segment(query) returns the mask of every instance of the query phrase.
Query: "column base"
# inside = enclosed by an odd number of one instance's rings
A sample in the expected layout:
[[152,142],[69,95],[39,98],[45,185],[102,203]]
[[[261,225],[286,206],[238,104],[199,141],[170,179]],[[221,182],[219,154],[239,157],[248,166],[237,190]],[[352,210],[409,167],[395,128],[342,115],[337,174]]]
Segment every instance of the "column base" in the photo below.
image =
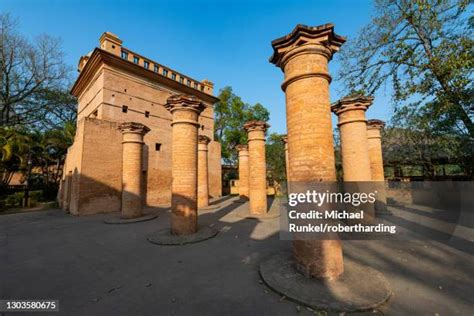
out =
[[320,310],[339,312],[352,312],[372,310],[387,302],[390,298],[392,294],[389,283],[381,273],[369,267],[361,265],[351,260],[345,260],[344,269],[344,274],[337,279],[332,281],[305,277],[305,276],[296,270],[293,255],[289,252],[281,252],[272,256],[264,262],[260,264],[260,274],[262,279],[266,285],[276,292],[292,300],[315,309]]
[[141,216],[136,218],[125,219],[118,216],[111,217],[104,220],[104,223],[109,224],[129,224],[141,222],[148,221],[152,220],[158,217],[158,214],[145,214]]
[[259,220],[272,219],[280,217],[281,213],[279,208],[275,207],[272,207],[268,212],[260,214],[254,214],[250,213],[249,209],[245,208],[239,209],[236,213],[237,217],[248,219],[254,219]]
[[282,201],[280,198],[270,197],[267,200],[267,208],[270,208],[267,212],[259,214],[255,214],[250,212],[250,204],[245,205],[247,206],[242,206],[237,209],[236,214],[237,217],[248,219],[254,219],[259,220],[272,219],[280,217],[281,213],[282,205]]
[[208,226],[201,226],[196,233],[184,235],[172,235],[169,228],[163,229],[152,234],[147,236],[147,240],[151,243],[159,245],[172,246],[177,246],[201,242],[212,238],[216,236],[218,232],[215,228]]

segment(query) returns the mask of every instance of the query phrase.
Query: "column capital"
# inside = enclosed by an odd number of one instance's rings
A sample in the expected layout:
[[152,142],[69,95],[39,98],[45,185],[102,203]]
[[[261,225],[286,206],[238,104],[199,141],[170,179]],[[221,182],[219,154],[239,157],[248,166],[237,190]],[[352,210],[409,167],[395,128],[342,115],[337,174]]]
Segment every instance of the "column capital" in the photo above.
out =
[[385,122],[381,120],[377,119],[371,119],[367,121],[367,129],[375,129],[380,130],[385,126]]
[[301,24],[296,25],[292,32],[287,35],[274,40],[271,42],[274,52],[269,61],[279,67],[283,68],[288,59],[293,55],[300,53],[313,53],[325,55],[329,61],[333,54],[338,51],[341,45],[345,43],[346,38],[338,35],[334,31],[334,25],[330,23],[318,26],[309,26]]
[[206,107],[203,102],[194,96],[181,94],[177,94],[169,97],[165,106],[166,109],[172,113],[177,110],[184,110],[197,112],[198,114],[202,112]]
[[208,145],[211,140],[208,136],[202,135],[198,135],[198,144]]
[[287,145],[288,141],[288,139],[287,135],[283,135],[282,139],[281,140],[284,145]]
[[343,98],[336,102],[331,105],[331,111],[339,116],[341,114],[348,111],[359,110],[363,110],[364,112],[371,106],[374,99],[372,96],[355,95],[351,95]]
[[135,122],[124,122],[119,125],[118,128],[122,133],[135,133],[143,135],[147,134],[150,130],[150,128],[149,128],[143,124]]
[[235,147],[239,153],[243,151],[248,151],[248,145],[240,144],[238,145],[235,146]]
[[270,126],[269,124],[263,121],[259,121],[253,120],[255,121],[250,121],[244,124],[244,128],[247,132],[256,131],[261,131],[265,132]]

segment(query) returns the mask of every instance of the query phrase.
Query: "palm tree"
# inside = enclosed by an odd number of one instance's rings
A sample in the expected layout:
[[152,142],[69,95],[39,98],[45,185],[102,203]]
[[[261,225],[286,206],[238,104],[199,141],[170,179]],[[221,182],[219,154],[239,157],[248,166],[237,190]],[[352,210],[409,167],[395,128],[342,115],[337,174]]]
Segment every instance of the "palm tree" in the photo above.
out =
[[11,127],[2,127],[0,130],[0,137],[1,159],[0,167],[1,179],[1,185],[8,185],[14,172],[17,171],[23,171],[27,169],[28,156],[30,152],[30,147],[31,141],[27,131],[23,129]]

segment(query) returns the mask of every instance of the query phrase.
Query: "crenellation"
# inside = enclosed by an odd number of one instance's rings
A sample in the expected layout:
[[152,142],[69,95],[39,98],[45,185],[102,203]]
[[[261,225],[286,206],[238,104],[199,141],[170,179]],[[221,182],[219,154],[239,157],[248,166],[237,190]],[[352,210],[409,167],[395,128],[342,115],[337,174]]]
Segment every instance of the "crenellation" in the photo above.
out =
[[121,49],[120,57],[125,60],[136,65],[141,67],[147,70],[160,75],[174,81],[179,82],[179,83],[208,94],[213,94],[213,83],[207,80],[199,81],[170,68],[154,61],[144,56],[134,52],[122,46]]
[[[115,35],[107,33],[101,39],[101,48],[97,48],[86,56],[80,59],[81,71],[71,91],[78,99],[78,127],[84,124],[84,129],[78,129],[78,135],[88,130],[93,120],[118,124],[131,121],[146,125],[151,129],[144,140],[143,151],[148,156],[143,159],[145,165],[143,171],[145,189],[143,195],[144,203],[148,206],[162,206],[171,204],[172,115],[165,107],[167,101],[172,95],[181,94],[189,95],[201,102],[202,111],[197,120],[200,127],[200,133],[210,138],[208,157],[209,179],[209,196],[214,199],[222,195],[221,172],[221,159],[220,144],[214,140],[214,122],[212,106],[218,99],[212,95],[212,90],[201,90],[186,86],[185,78],[190,78],[192,84],[195,80],[183,75],[184,84],[179,83],[180,73],[168,68],[170,78],[164,78],[162,74],[158,76],[154,71],[154,62],[120,45]],[[97,132],[95,148],[85,146],[77,142],[73,145],[74,149],[67,157],[67,169],[64,175],[77,169],[78,161],[82,161],[91,175],[90,182],[100,178],[104,187],[111,186],[116,191],[117,185],[101,178],[100,174],[103,167],[100,162],[92,164],[86,157],[93,156],[89,151],[96,150],[100,153],[102,148],[121,147],[120,132],[106,130],[105,125],[98,125],[94,128]],[[79,170],[70,185],[85,181]],[[73,196],[76,200],[64,205],[84,204],[82,196],[78,195]],[[95,212],[111,212],[113,207],[97,207]],[[107,167],[121,171],[121,162],[115,162]],[[99,198],[89,199],[91,207],[102,203]],[[100,136],[115,132],[117,135],[107,140]],[[122,50],[128,52],[127,61],[122,58]],[[133,63],[133,56],[139,57],[138,65]],[[170,80],[173,73],[177,75],[176,80]],[[148,69],[144,69],[145,61],[149,62]],[[208,81],[204,85],[212,87],[212,83]],[[80,210],[76,214],[83,215]],[[109,204],[116,206],[115,202]]]

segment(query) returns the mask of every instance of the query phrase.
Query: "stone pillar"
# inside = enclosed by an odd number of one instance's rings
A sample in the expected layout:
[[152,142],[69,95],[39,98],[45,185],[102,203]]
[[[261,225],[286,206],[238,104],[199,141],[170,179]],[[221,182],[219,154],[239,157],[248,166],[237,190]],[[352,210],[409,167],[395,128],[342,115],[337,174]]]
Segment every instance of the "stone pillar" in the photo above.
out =
[[239,193],[240,199],[245,200],[249,198],[249,156],[248,145],[239,145],[235,147],[238,149],[239,157]]
[[262,215],[267,213],[267,194],[266,171],[265,142],[265,131],[269,126],[266,122],[260,121],[250,121],[243,125],[248,134],[249,162],[249,190],[250,210],[250,214],[255,215]]
[[288,147],[288,140],[287,136],[284,136],[282,139],[283,145],[284,143],[285,162],[286,175],[287,185],[287,189],[288,193],[291,192],[290,186],[289,167]]
[[[340,133],[341,151],[343,171],[344,187],[345,191],[353,193],[362,192],[368,193],[377,191],[371,180],[372,179],[370,165],[367,136],[367,122],[365,113],[368,108],[372,104],[373,98],[359,95],[345,97],[332,105],[331,109],[338,117],[338,125]],[[364,210],[364,215],[363,219],[349,222],[354,224],[359,223],[368,224],[373,223],[375,212],[374,204],[368,204],[360,205],[356,210]],[[351,206],[347,206],[347,210],[352,210]]]
[[331,109],[338,117],[338,125],[340,132],[341,149],[343,170],[343,179],[347,182],[363,181],[370,182],[372,178],[369,157],[367,137],[367,122],[365,112],[372,103],[373,97],[355,96],[348,96],[331,105]]
[[368,147],[372,180],[375,181],[385,181],[384,175],[383,160],[382,152],[381,135],[381,130],[385,124],[382,120],[373,119],[367,121],[367,131]]
[[209,180],[208,169],[208,145],[210,141],[210,138],[204,135],[199,135],[198,138],[198,208],[204,208],[209,206],[209,185],[208,178]]
[[[305,182],[336,181],[336,176],[333,137],[330,106],[329,87],[331,78],[328,72],[328,62],[346,39],[334,33],[334,25],[328,24],[316,27],[310,27],[303,25],[298,25],[291,33],[272,42],[274,52],[269,61],[283,70],[285,77],[282,88],[286,95],[286,104],[288,140],[289,176],[293,184]],[[293,244],[294,248],[294,257],[298,270],[308,276],[317,278],[334,279],[343,273],[343,266],[342,245],[339,239],[332,240],[295,240]]]
[[122,190],[121,213],[122,218],[127,219],[136,218],[142,216],[143,200],[142,202],[143,186],[142,176],[143,162],[143,155],[144,135],[150,131],[148,127],[140,123],[132,122],[126,122],[119,125],[119,129],[122,133],[123,137],[122,144]]
[[384,175],[383,160],[381,138],[381,129],[384,127],[385,123],[380,120],[373,119],[367,121],[367,129],[368,147],[372,180],[372,181],[381,183],[377,184],[378,191],[376,203],[376,211],[386,211],[386,201],[385,180]]
[[191,234],[197,232],[198,227],[197,222],[197,178],[198,156],[197,152],[198,140],[198,129],[199,125],[198,120],[200,114],[205,108],[202,102],[193,96],[181,95],[173,95],[167,99],[166,107],[172,114],[172,195],[171,230],[171,234],[182,235]]

